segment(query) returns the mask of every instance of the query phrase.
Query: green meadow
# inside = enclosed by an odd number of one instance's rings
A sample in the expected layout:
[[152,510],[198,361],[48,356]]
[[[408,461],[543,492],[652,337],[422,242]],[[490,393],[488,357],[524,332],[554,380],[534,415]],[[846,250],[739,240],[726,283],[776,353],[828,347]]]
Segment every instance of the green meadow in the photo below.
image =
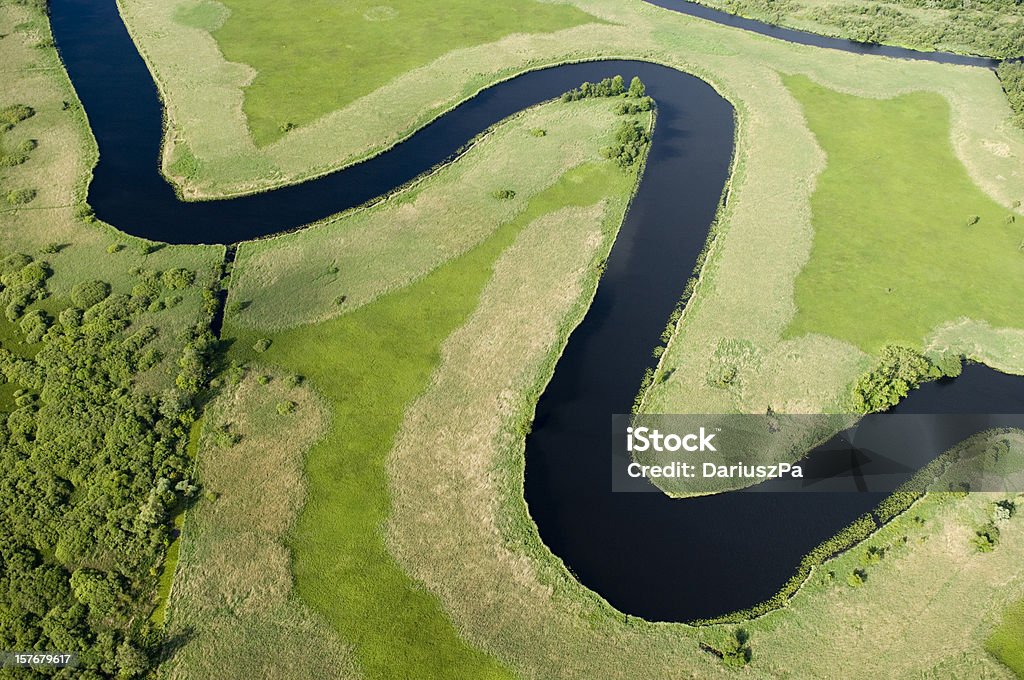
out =
[[390,510],[385,464],[407,406],[426,388],[440,360],[440,343],[463,324],[477,306],[481,291],[491,276],[494,262],[526,225],[566,207],[596,205],[610,196],[628,196],[636,177],[605,161],[589,163],[569,171],[556,184],[533,197],[524,211],[500,227],[481,244],[414,283],[350,313],[316,325],[304,326],[274,334],[269,349],[258,355],[251,349],[262,336],[251,331],[238,331],[234,338],[239,358],[264,362],[304,375],[332,406],[331,423],[325,436],[312,447],[305,460],[309,497],[299,518],[291,541],[297,590],[302,599],[337,629],[344,640],[357,641],[356,657],[370,677],[442,677],[489,678],[510,676],[493,658],[465,644],[432,595],[420,589],[392,558],[381,532]]
[[890,342],[920,347],[925,337],[941,323],[967,317],[999,327],[1019,327],[1024,319],[1024,301],[1019,292],[1024,271],[1024,222],[980,191],[952,149],[949,103],[936,93],[916,92],[882,100],[850,96],[821,86],[805,77],[786,77],[785,83],[801,105],[811,129],[828,158],[811,199],[814,235],[810,259],[795,280],[795,299],[798,311],[786,333],[791,337],[806,333],[820,333],[850,342],[871,354]]
[[1024,678],[1024,600],[1012,606],[1006,611],[1000,624],[986,642],[986,649],[1008,667],[1020,678]]
[[387,5],[375,0],[306,0],[298,10],[295,5],[271,0],[223,0],[230,12],[218,28],[222,15],[214,5],[198,4],[179,11],[180,22],[212,31],[227,59],[251,65],[258,73],[246,90],[244,108],[256,144],[269,144],[289,130],[312,121],[376,90],[396,76],[424,65],[454,50],[492,42],[515,33],[551,32],[596,20],[572,5],[519,0],[491,4],[462,0],[391,0]]

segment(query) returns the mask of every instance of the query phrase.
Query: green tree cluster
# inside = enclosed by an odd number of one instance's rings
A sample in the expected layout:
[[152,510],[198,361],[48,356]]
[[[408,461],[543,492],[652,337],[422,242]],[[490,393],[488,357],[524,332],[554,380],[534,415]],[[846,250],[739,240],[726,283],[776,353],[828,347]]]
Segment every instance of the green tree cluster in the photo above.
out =
[[561,97],[561,102],[568,102],[597,97],[622,97],[652,101],[646,97],[646,87],[638,76],[633,76],[628,89],[622,76],[617,74],[616,76],[604,79],[596,83],[585,82],[579,87],[564,93]]
[[857,380],[853,390],[854,406],[858,412],[867,413],[885,410],[895,405],[902,399],[906,397],[911,389],[915,389],[923,382],[941,377],[941,372],[929,359],[916,350],[901,346],[891,345],[884,348],[875,366]]
[[637,120],[627,120],[621,122],[616,134],[615,144],[602,150],[602,155],[613,160],[622,168],[628,168],[634,165],[642,156],[647,146],[650,142],[650,134]]
[[142,677],[153,666],[161,635],[146,622],[158,573],[169,539],[170,518],[197,490],[187,476],[189,464],[185,446],[195,415],[193,402],[205,383],[213,342],[207,316],[181,337],[177,386],[158,396],[138,389],[135,378],[160,360],[151,346],[159,331],[139,322],[149,300],[143,293],[129,295],[112,291],[103,281],[87,281],[73,287],[71,304],[50,317],[35,305],[48,297],[49,266],[24,254],[12,254],[0,259],[1,297],[9,319],[5,335],[41,344],[31,354],[16,346],[0,348],[0,382],[15,387],[16,400],[0,412],[0,530],[5,540],[0,543],[0,649],[78,653],[77,677]]

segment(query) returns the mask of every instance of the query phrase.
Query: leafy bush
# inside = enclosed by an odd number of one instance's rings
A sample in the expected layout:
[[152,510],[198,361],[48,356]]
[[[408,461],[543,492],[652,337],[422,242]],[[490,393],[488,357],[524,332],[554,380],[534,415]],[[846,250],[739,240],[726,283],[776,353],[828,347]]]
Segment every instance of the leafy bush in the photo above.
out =
[[8,130],[14,127],[18,123],[29,118],[34,115],[34,111],[31,107],[20,104],[9,105],[0,109],[0,131]]
[[287,415],[292,413],[296,410],[297,406],[295,402],[288,400],[280,402],[276,405],[277,412],[281,415]]
[[615,144],[602,150],[602,155],[613,160],[622,168],[627,168],[635,164],[641,157],[650,141],[650,136],[647,130],[635,120],[622,121],[616,133]]
[[25,335],[25,341],[29,343],[36,343],[42,340],[43,336],[50,326],[50,320],[43,311],[36,310],[22,317],[19,325],[21,330]]
[[644,98],[646,94],[646,87],[638,76],[634,76],[631,81],[628,92],[628,96],[635,98]]
[[271,345],[271,340],[265,338],[261,338],[254,343],[253,348],[257,353],[262,353],[269,349]]
[[910,348],[893,345],[884,348],[876,365],[856,382],[853,392],[854,406],[859,412],[866,413],[884,410],[896,404],[909,393],[910,389],[915,389],[925,380],[940,377],[938,370],[924,355]]
[[972,543],[978,552],[985,553],[991,552],[995,549],[999,542],[1000,536],[1000,530],[994,524],[990,523],[976,530],[975,535],[972,539]]
[[999,524],[1010,520],[1014,515],[1016,511],[1016,504],[1011,500],[1003,500],[993,503],[991,514],[993,524]]
[[938,373],[943,377],[954,378],[960,375],[963,369],[963,359],[960,355],[952,354],[944,354],[939,357],[931,359]]
[[171,290],[178,290],[186,288],[194,282],[195,278],[195,272],[182,268],[175,268],[163,272],[161,279],[165,287]]
[[13,206],[18,206],[27,204],[34,200],[37,194],[36,189],[23,189],[25,188],[9,191],[6,197],[8,203]]
[[96,280],[77,283],[73,288],[70,295],[72,303],[76,306],[84,310],[92,307],[107,298],[110,294],[111,290],[109,284],[105,282]]
[[860,559],[861,565],[867,567],[879,563],[885,554],[885,549],[874,546],[871,546],[861,554]]
[[752,652],[749,643],[749,634],[744,628],[738,628],[733,633],[728,642],[726,647],[721,652],[722,660],[727,666],[736,667],[743,667],[750,663],[752,656]]
[[234,431],[228,422],[215,429],[212,435],[213,442],[216,447],[223,448],[228,448],[236,444],[241,441],[241,434]]
[[631,115],[652,110],[654,106],[654,99],[645,96],[634,100],[626,100],[619,103],[615,109],[616,115]]
[[500,200],[510,200],[516,196],[516,192],[511,189],[500,189],[502,190],[497,190],[492,193],[493,197]]

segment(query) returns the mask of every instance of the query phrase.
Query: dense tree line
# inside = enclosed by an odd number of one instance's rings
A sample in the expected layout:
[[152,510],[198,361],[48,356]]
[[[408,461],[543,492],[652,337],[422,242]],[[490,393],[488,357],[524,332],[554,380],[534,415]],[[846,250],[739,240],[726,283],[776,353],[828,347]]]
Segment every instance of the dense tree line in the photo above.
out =
[[622,76],[617,75],[594,83],[587,81],[582,83],[581,86],[565,93],[561,97],[561,101],[566,102],[577,101],[588,98],[609,97],[622,97],[645,100],[649,110],[652,100],[646,97],[646,87],[638,76],[633,76],[628,89]]
[[149,394],[135,386],[135,378],[163,359],[153,344],[159,330],[138,320],[157,298],[192,282],[193,272],[136,272],[140,281],[131,294],[118,293],[103,281],[82,281],[71,293],[71,305],[57,311],[47,288],[50,266],[22,253],[0,258],[0,302],[6,315],[5,346],[0,348],[0,382],[11,399],[0,398],[0,572],[0,649],[78,653],[79,661],[74,677],[141,677],[152,667],[161,639],[147,622],[158,572],[168,542],[170,515],[194,494],[185,444],[195,415],[193,402],[205,383],[214,341],[206,318],[179,336],[175,386],[160,394]]
[[1024,128],[1024,62],[1003,62],[999,67],[997,72],[1014,114],[1014,121],[1017,126]]

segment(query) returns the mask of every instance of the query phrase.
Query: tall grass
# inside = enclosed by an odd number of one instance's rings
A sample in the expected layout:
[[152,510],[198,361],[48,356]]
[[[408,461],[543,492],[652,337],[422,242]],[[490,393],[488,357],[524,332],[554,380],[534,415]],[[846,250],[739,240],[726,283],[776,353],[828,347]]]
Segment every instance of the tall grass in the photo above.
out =
[[[607,162],[587,164],[569,172],[552,187],[531,198],[525,211],[501,227],[476,247],[409,286],[332,321],[280,332],[259,359],[305,375],[332,405],[332,421],[326,436],[312,448],[305,463],[310,493],[291,540],[297,586],[302,599],[333,624],[345,640],[354,641],[359,662],[370,677],[506,677],[509,673],[492,657],[465,644],[432,595],[420,589],[396,563],[385,546],[381,530],[390,510],[384,463],[408,404],[425,389],[439,360],[440,343],[462,324],[477,306],[481,290],[490,277],[495,260],[528,223],[564,207],[593,205],[608,196],[630,192],[633,178]],[[251,331],[231,329],[238,348],[249,348],[259,336]],[[444,512],[445,498],[437,498],[438,512]]]

